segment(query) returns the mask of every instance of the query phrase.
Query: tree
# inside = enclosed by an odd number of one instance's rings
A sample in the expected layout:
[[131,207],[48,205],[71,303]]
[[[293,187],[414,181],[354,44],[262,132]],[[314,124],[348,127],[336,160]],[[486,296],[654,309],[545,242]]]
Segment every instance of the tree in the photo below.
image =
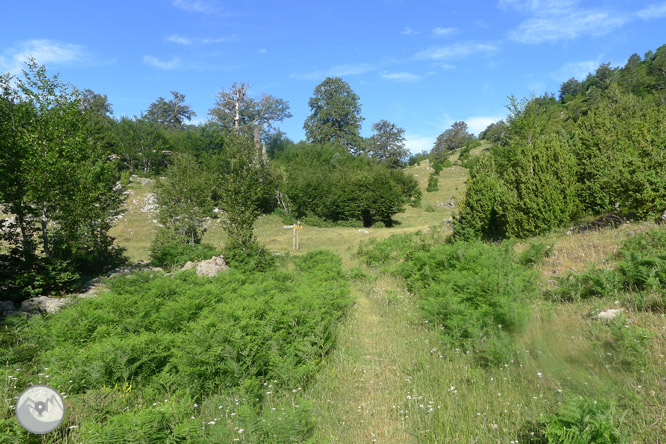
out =
[[504,120],[499,120],[499,121],[492,123],[483,131],[479,135],[479,139],[484,140],[491,141],[489,142],[500,144],[504,142],[506,138],[508,128]]
[[13,225],[15,235],[10,235],[10,254],[16,259],[16,246],[20,245],[21,255],[18,267],[26,272],[20,276],[32,276],[25,286],[35,286],[34,291],[53,289],[39,287],[47,278],[30,275],[37,269],[50,273],[54,270],[64,270],[55,281],[66,275],[74,278],[73,271],[93,272],[119,258],[112,239],[108,234],[113,218],[121,212],[122,196],[120,189],[113,187],[118,180],[117,167],[95,143],[95,138],[90,136],[85,114],[81,112],[81,98],[79,92],[60,82],[58,76],[48,77],[45,68],[29,60],[23,78],[11,79],[8,75],[0,78],[2,117],[0,121],[0,129],[3,148],[0,158],[1,195],[6,211],[16,216]]
[[359,152],[362,144],[360,133],[362,120],[359,98],[353,91],[348,83],[338,77],[329,77],[315,88],[313,96],[308,103],[312,114],[305,120],[304,128],[308,142],[324,144],[332,143],[344,146],[350,151],[355,154]]
[[160,124],[168,128],[181,129],[185,121],[190,121],[196,114],[189,105],[185,105],[185,95],[175,91],[171,91],[173,98],[168,101],[160,96],[157,101],[153,102],[143,118],[147,121]]
[[210,172],[188,155],[180,154],[175,156],[173,164],[166,171],[166,178],[157,181],[155,190],[157,201],[159,205],[159,222],[177,238],[191,245],[199,243],[205,231],[204,223],[206,215],[212,210],[212,192],[214,180]]
[[107,95],[98,94],[89,89],[85,89],[81,94],[80,103],[80,109],[84,112],[89,112],[97,115],[101,117],[109,118],[113,113],[113,107],[108,101]]
[[222,210],[221,223],[227,235],[226,248],[227,254],[232,260],[247,261],[261,260],[265,254],[254,236],[253,225],[261,213],[261,205],[263,197],[267,194],[266,188],[271,188],[273,183],[269,170],[262,165],[256,162],[253,139],[246,135],[238,134],[232,134],[228,139],[223,152],[213,157],[210,161],[217,177],[217,182],[215,188],[215,197],[218,207]]
[[280,122],[292,116],[289,110],[289,105],[287,101],[270,95],[262,94],[259,100],[252,99],[247,92],[249,86],[245,83],[235,84],[228,90],[222,89],[217,95],[215,106],[209,112],[224,128],[231,129],[237,132],[245,132],[252,135],[257,149],[261,147],[263,159],[267,159],[265,147],[261,142],[262,139],[269,140],[273,122]]
[[116,136],[116,150],[122,161],[132,172],[141,172],[145,174],[159,174],[166,166],[167,157],[171,152],[171,146],[159,124],[141,119],[134,120],[123,117],[115,128]]
[[560,85],[559,95],[559,99],[561,103],[565,103],[578,94],[582,91],[582,84],[576,79],[573,77]]
[[468,132],[467,124],[463,121],[456,121],[451,127],[441,134],[438,137],[431,151],[431,155],[433,159],[443,161],[449,154],[454,153],[463,146],[466,142],[475,137]]
[[396,167],[400,166],[410,153],[405,147],[404,129],[399,127],[395,124],[382,120],[372,125],[372,130],[376,133],[368,139],[367,153],[381,161],[385,161],[388,165]]

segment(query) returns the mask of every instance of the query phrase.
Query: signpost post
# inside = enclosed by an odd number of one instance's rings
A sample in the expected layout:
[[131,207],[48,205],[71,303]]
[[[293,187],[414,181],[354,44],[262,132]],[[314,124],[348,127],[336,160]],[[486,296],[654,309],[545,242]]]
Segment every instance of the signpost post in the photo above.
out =
[[292,250],[298,250],[299,248],[299,231],[303,228],[299,220],[296,224],[283,226],[283,228],[291,228],[293,229],[292,238]]

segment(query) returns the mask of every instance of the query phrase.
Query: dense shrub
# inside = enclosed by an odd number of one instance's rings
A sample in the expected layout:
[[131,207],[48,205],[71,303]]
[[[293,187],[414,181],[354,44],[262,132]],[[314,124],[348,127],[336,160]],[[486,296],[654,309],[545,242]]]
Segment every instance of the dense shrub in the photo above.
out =
[[[158,277],[147,272],[113,280],[110,292],[63,309],[55,316],[36,317],[29,322],[9,319],[10,335],[1,338],[0,359],[18,380],[5,397],[17,395],[41,373],[49,375],[48,383],[68,394],[68,423],[61,428],[73,441],[110,442],[230,442],[239,437],[238,427],[248,430],[245,438],[259,442],[288,442],[305,440],[312,429],[312,413],[292,391],[305,386],[319,368],[323,358],[334,347],[338,325],[350,302],[349,291],[338,257],[329,252],[315,252],[264,273],[230,270],[213,278],[198,277],[193,272],[182,272],[172,277]],[[0,432],[0,441],[24,442],[20,431],[10,431],[3,428]],[[0,412],[0,424],[14,413],[4,407]],[[201,425],[210,421],[219,423],[214,427]]]
[[666,292],[663,288],[666,284],[666,229],[657,229],[628,238],[618,252],[619,264],[615,269],[603,269],[591,268],[582,273],[576,274],[568,274],[559,279],[559,286],[548,294],[560,300],[577,300],[595,297],[608,298],[615,300],[624,298],[635,308],[642,308],[663,311],[666,307]]
[[536,294],[536,274],[516,263],[511,245],[498,246],[479,243],[432,244],[422,238],[410,236],[392,236],[385,241],[363,244],[359,252],[369,264],[385,266],[392,272],[404,278],[408,288],[418,296],[420,306],[426,318],[440,327],[444,336],[454,344],[476,353],[482,363],[491,364],[505,363],[511,359],[513,343],[512,338],[523,326],[528,313],[525,301]]
[[169,267],[181,265],[189,261],[199,261],[208,259],[220,253],[216,248],[209,244],[189,244],[186,239],[180,238],[168,230],[159,228],[151,245],[150,256],[153,264],[160,267],[165,266]]
[[304,220],[305,216],[315,217],[332,222],[343,221],[361,221],[366,228],[379,221],[391,226],[393,215],[404,211],[406,203],[416,206],[420,203],[421,195],[416,178],[402,171],[389,168],[362,156],[354,156],[341,147],[299,145],[286,149],[276,160],[276,166],[281,169],[284,180],[279,189],[288,199],[292,216]]
[[626,442],[618,430],[613,416],[614,410],[612,405],[604,401],[599,401],[583,398],[572,398],[552,414],[548,415],[540,423],[537,433],[532,435],[527,434],[521,442],[537,444],[620,444]]
[[429,176],[428,178],[428,182],[426,190],[427,192],[431,192],[438,191],[439,189],[438,182],[438,178],[437,174],[434,173],[436,172],[432,172]]
[[551,250],[552,246],[540,241],[533,241],[528,244],[526,249],[520,253],[517,257],[517,262],[521,265],[527,266],[531,266],[536,265],[542,262],[544,258],[548,257]]

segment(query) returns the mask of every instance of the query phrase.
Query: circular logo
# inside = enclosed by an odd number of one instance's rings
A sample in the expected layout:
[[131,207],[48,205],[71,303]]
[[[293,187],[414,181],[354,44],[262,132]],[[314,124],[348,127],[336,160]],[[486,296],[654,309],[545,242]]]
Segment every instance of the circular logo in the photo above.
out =
[[37,434],[46,434],[56,429],[61,423],[64,417],[65,411],[64,401],[60,394],[53,388],[45,385],[36,385],[28,388],[20,395],[16,404],[15,410],[18,421],[27,431]]

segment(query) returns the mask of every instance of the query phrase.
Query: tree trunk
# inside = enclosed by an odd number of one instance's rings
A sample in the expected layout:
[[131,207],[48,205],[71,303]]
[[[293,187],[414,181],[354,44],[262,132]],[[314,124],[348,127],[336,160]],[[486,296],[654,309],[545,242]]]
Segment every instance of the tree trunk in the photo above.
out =
[[48,230],[47,228],[48,220],[46,208],[46,204],[43,204],[42,207],[41,226],[43,247],[44,253],[46,257],[51,257],[51,252],[49,242]]

